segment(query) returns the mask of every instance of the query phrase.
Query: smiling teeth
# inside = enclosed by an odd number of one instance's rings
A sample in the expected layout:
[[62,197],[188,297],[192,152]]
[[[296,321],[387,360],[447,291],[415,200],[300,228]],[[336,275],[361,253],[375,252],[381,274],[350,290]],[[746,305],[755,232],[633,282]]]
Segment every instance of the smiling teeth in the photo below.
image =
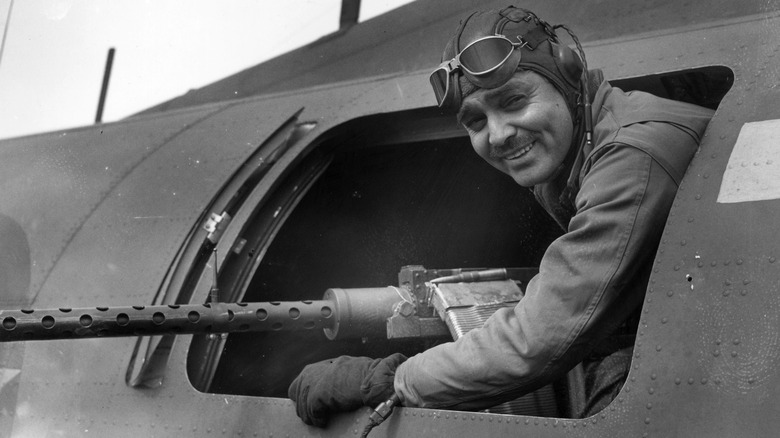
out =
[[534,145],[533,141],[532,143],[518,151],[517,153],[507,157],[508,160],[513,160],[518,158],[524,155],[532,149]]

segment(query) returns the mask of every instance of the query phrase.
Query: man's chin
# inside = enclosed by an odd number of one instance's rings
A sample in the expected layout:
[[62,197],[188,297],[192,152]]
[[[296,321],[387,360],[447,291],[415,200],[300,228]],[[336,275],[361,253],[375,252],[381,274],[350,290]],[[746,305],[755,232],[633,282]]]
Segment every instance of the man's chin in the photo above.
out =
[[538,184],[532,179],[528,178],[528,175],[513,173],[509,173],[509,176],[520,186],[529,188],[534,186]]
[[506,173],[520,186],[529,188],[541,184],[548,182],[554,179],[558,172],[554,171],[550,172],[539,172],[539,168],[531,167],[520,171],[509,169]]

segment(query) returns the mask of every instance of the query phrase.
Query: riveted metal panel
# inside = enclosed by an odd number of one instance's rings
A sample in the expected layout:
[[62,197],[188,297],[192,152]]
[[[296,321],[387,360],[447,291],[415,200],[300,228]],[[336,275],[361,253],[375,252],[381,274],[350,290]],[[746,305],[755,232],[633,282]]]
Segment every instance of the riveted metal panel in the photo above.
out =
[[219,109],[213,107],[170,114],[159,118],[66,131],[0,142],[0,211],[7,228],[16,231],[14,241],[25,242],[28,248],[25,255],[22,242],[14,245],[19,255],[7,269],[12,270],[24,261],[28,267],[29,284],[22,290],[16,290],[0,297],[5,306],[29,305],[34,300],[67,247],[88,219],[118,185],[142,163],[174,137]]
[[[777,372],[778,292],[777,250],[780,246],[772,218],[778,217],[778,199],[732,204],[717,203],[718,191],[740,129],[745,123],[780,119],[777,60],[780,53],[780,18],[766,16],[624,42],[603,42],[586,47],[592,66],[604,67],[609,78],[638,76],[719,64],[734,70],[735,82],[713,119],[699,151],[683,181],[658,254],[643,313],[631,374],[617,400],[601,413],[581,421],[400,408],[391,419],[371,433],[371,437],[398,436],[578,436],[644,436],[653,437],[724,436],[774,436],[780,427],[777,412],[780,378]],[[111,352],[129,351],[133,340],[85,340],[27,344],[13,435],[116,436],[358,436],[365,423],[367,409],[336,417],[325,431],[302,425],[290,400],[200,393],[192,388],[185,373],[188,339],[180,336],[174,344],[165,384],[154,390],[129,389],[122,382],[127,358]],[[306,117],[323,121],[314,134],[360,115],[420,107],[432,103],[424,73],[323,89],[256,102],[274,107],[282,102],[307,102]],[[308,143],[293,147],[261,184],[267,186],[308,147]],[[395,89],[399,99],[380,99]],[[84,300],[102,297],[94,292]]]
[[[111,190],[83,223],[66,248],[43,290],[46,297],[83,292],[87,296],[99,291],[107,302],[132,304],[147,303],[156,292],[188,234],[199,225],[212,199],[225,183],[269,135],[298,109],[285,112],[281,106],[275,111],[261,110],[256,103],[246,102],[223,108],[183,130],[146,156]],[[94,301],[71,295],[73,303]]]
[[[50,237],[35,234],[41,227],[34,224],[24,231],[41,243],[37,249],[55,265],[41,273],[43,285],[35,305],[68,306],[114,303],[138,304],[150,303],[189,233],[200,225],[211,201],[232,175],[278,126],[289,118],[299,107],[286,111],[284,105],[276,105],[273,112],[257,102],[248,101],[229,106],[205,108],[200,111],[156,119],[142,119],[68,133],[73,142],[62,148],[73,155],[74,166],[52,166],[56,171],[39,191],[50,190],[66,199],[45,218],[52,234],[61,230],[56,226],[67,219],[74,223],[55,248],[46,245]],[[104,399],[100,406],[91,405],[83,396],[83,381],[102,389],[126,389],[124,377],[135,339],[122,339],[111,345],[94,342],[53,343],[25,351],[24,369],[20,376],[16,430],[22,436],[41,436],[63,430],[59,425],[74,420],[79,434],[89,430],[78,415],[82,408],[91,411],[105,409],[109,406]],[[100,183],[84,183],[84,204],[71,205],[64,201],[73,197],[70,191],[57,192],[56,187],[63,174],[74,179],[96,180]],[[108,147],[96,139],[91,143],[82,139],[98,137],[102,128],[103,135],[112,135],[107,145],[120,148],[119,152],[100,154],[100,147]],[[44,412],[59,412],[63,406],[73,407],[74,417],[49,417],[46,422],[34,416]],[[41,214],[36,208],[26,209],[21,201],[18,210],[5,210],[16,214],[20,221]],[[53,143],[49,135],[32,138],[44,147]],[[101,172],[111,170],[113,166],[123,167],[100,180]],[[50,377],[56,375],[68,376],[60,382]],[[149,137],[160,140],[143,143],[138,141]],[[45,180],[45,172],[41,170],[34,175]],[[108,163],[97,158],[101,157],[114,160]],[[30,206],[42,207],[35,201]]]
[[[777,60],[780,55],[780,20],[776,17],[757,17],[740,25],[726,26],[701,38],[701,46],[693,50],[731,67],[735,76],[734,85],[722,102],[680,188],[668,221],[646,300],[630,388],[643,396],[647,426],[643,429],[651,436],[773,436],[777,433],[779,408],[776,401],[780,393],[780,338],[780,270],[776,267],[780,240],[775,220],[780,214],[780,201],[771,197],[754,197],[746,202],[728,203],[717,202],[721,186],[730,181],[729,159],[741,153],[734,148],[740,134],[746,126],[780,119],[780,71]],[[685,420],[672,424],[664,420],[671,415]]]
[[44,301],[58,306],[66,296],[70,306],[94,304],[95,293],[104,297],[103,302],[136,304],[150,301],[188,233],[193,229],[214,195],[245,160],[291,113],[254,110],[250,102],[239,105],[204,108],[155,118],[143,118],[131,121],[5,142],[0,163],[3,189],[0,193],[1,214],[20,232],[19,240],[26,240],[29,247],[30,282],[27,290],[3,299],[6,306],[28,305],[43,290]]

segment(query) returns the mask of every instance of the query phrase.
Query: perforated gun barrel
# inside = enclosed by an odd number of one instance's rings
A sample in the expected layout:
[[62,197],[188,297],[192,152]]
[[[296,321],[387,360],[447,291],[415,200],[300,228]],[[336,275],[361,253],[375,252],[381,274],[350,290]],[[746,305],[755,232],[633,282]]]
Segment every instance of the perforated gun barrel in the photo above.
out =
[[214,304],[116,307],[68,308],[37,310],[0,310],[0,342],[57,339],[155,335],[160,334],[182,334],[306,330],[323,329],[332,327],[336,318],[334,314],[334,302],[319,300],[314,301],[246,303],[218,303]]
[[156,335],[163,334],[216,334],[220,333],[312,330],[323,330],[328,339],[371,338],[386,338],[386,319],[391,316],[397,303],[409,301],[408,294],[394,287],[353,289],[327,289],[322,300],[249,303],[215,303],[199,305],[180,305],[46,309],[0,310],[0,342],[59,339]]

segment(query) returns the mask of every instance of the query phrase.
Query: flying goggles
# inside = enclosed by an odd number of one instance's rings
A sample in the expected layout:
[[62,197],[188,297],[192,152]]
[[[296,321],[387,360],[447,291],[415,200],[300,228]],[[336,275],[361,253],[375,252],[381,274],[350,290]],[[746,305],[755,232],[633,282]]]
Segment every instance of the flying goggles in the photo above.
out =
[[439,107],[457,110],[461,99],[460,87],[457,83],[456,73],[460,71],[470,82],[481,88],[494,88],[506,82],[514,73],[522,57],[520,50],[516,50],[528,44],[518,37],[519,42],[514,42],[504,35],[493,35],[480,38],[470,43],[453,58],[440,64],[438,68],[431,73],[429,79],[434,91]]
[[[429,78],[439,107],[446,112],[457,112],[461,104],[462,93],[458,78],[459,71],[471,83],[478,87],[488,89],[499,87],[508,81],[514,74],[523,57],[521,49],[528,46],[528,50],[534,50],[540,42],[549,38],[550,32],[537,26],[523,37],[517,36],[519,42],[515,42],[503,34],[497,34],[479,38],[470,43],[453,58],[440,64],[438,68],[432,72]],[[579,59],[573,51],[563,48],[554,51],[552,55],[555,60],[551,61],[556,67],[560,76],[555,73],[545,75],[560,87],[564,87],[562,78],[570,83],[580,82],[579,75],[583,75],[581,97],[576,100],[583,106],[586,142],[592,144],[593,124],[592,120],[588,73],[584,53],[578,39],[566,25],[556,25],[553,29],[560,27],[566,30],[574,41],[580,54]],[[542,64],[541,68],[549,73],[554,71]],[[528,63],[540,65],[540,60],[536,59]]]

